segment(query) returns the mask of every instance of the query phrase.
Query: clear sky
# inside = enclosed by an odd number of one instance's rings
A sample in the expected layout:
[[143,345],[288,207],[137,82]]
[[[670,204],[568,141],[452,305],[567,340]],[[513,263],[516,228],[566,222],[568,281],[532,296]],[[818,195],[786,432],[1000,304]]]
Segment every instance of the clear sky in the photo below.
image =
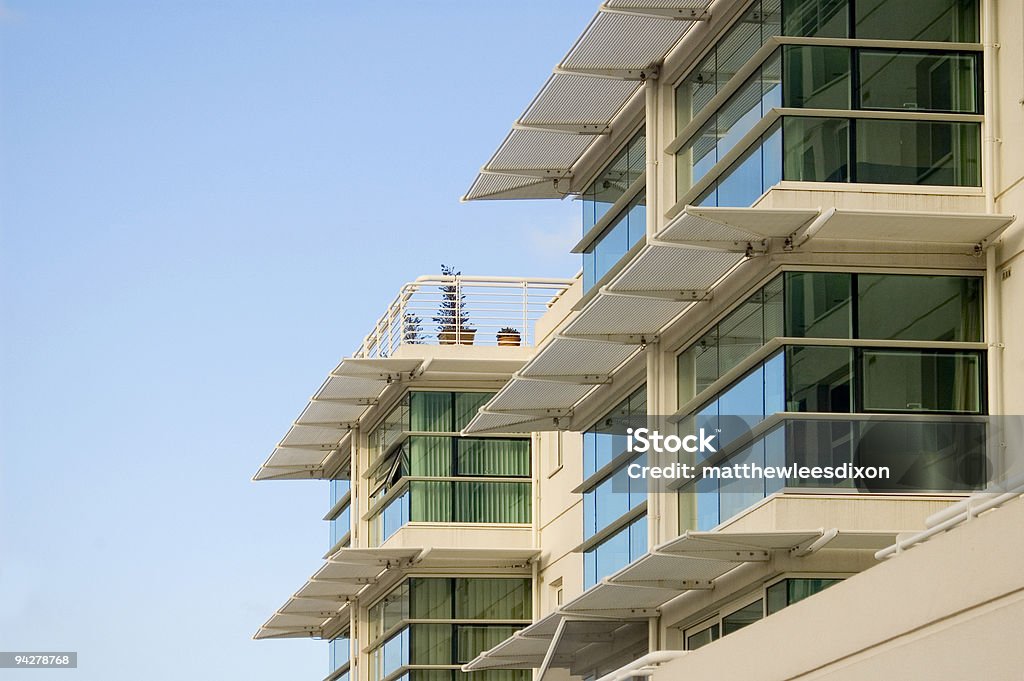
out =
[[326,642],[250,640],[257,627],[317,569],[328,542],[326,482],[250,482],[251,477],[331,368],[356,346],[403,282],[450,262],[468,274],[572,276],[580,265],[567,251],[579,234],[579,206],[571,202],[490,202],[460,205],[457,200],[596,9],[597,0],[399,0],[388,2],[223,0],[105,1],[6,0],[0,7],[0,562],[0,650],[78,650],[78,671],[0,672],[0,678],[67,679],[321,679],[327,672]]

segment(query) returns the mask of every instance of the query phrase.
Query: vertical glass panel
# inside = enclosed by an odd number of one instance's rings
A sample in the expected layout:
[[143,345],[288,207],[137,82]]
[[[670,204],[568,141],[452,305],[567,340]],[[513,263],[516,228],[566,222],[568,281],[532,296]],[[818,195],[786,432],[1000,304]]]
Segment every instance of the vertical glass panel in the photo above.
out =
[[719,90],[727,82],[733,78],[737,72],[754,54],[763,45],[762,30],[763,17],[760,2],[754,2],[751,8],[746,11],[720,40],[717,46],[717,72],[716,76],[719,84]]
[[686,637],[686,650],[695,650],[716,640],[719,638],[719,627],[717,623]]
[[858,337],[869,339],[974,342],[982,341],[982,278],[976,277],[858,274]]
[[597,581],[617,571],[629,563],[629,551],[630,547],[628,526],[609,538],[595,548],[596,554],[596,577]]
[[794,337],[825,338],[851,338],[851,279],[851,275],[842,273],[786,272],[785,277],[785,291],[786,335]]
[[857,147],[857,182],[876,183],[964,186],[980,186],[980,124],[938,121],[882,120],[861,119],[856,121]]
[[735,92],[721,108],[718,113],[718,158],[725,156],[756,124],[762,117],[761,105],[762,89],[760,74],[756,73],[750,78]]
[[852,351],[848,348],[801,346],[791,346],[786,349],[787,361],[787,411],[802,412],[824,412],[847,413],[851,412]]
[[876,350],[864,349],[863,354],[863,398],[865,411],[928,412],[962,412],[977,413],[981,411],[980,353],[952,353]]
[[419,481],[411,481],[409,491],[409,508],[408,521],[417,522],[452,522],[452,510],[451,485],[447,482]]
[[601,482],[595,489],[596,497],[595,501],[596,507],[596,532],[608,526],[614,521],[629,511],[628,476],[625,468],[620,468],[610,477]]
[[432,624],[420,623],[410,626],[410,664],[442,665],[452,663],[452,624]]
[[848,0],[782,0],[782,30],[784,35],[793,36],[838,37],[842,38],[849,37],[849,15]]
[[791,605],[822,591],[829,587],[842,581],[842,579],[834,578],[796,578],[787,580],[787,605]]
[[779,120],[762,137],[762,194],[782,181],[783,167],[782,124]]
[[[786,429],[784,425],[780,425],[769,432],[764,438],[765,454],[765,467],[781,467],[786,465]],[[785,479],[777,478],[765,478],[765,497],[769,496],[783,489],[786,483]]]
[[696,393],[700,393],[719,378],[719,348],[718,331],[717,327],[700,339],[687,353],[692,353],[695,369]]
[[530,483],[526,482],[461,482],[439,483],[451,486],[454,497],[454,522],[479,523],[529,523],[531,518],[530,493]]
[[676,155],[677,197],[680,197],[704,177],[707,173],[718,161],[717,146],[717,116],[712,116],[693,137]]
[[851,52],[848,48],[815,46],[790,46],[783,47],[783,61],[785,73],[783,80],[783,106],[799,108],[837,109],[850,109],[851,71]]
[[405,444],[408,452],[408,462],[405,468],[410,476],[447,476],[452,475],[451,467],[453,438],[444,436],[410,436]]
[[719,373],[724,374],[758,349],[763,343],[763,314],[761,293],[759,290],[745,300],[718,324],[719,336]]
[[647,552],[648,542],[648,524],[647,517],[643,516],[631,524],[629,528],[629,539],[630,543],[629,558],[630,562],[637,560]]
[[676,89],[676,130],[677,134],[707,105],[717,92],[716,65],[716,52],[713,48],[710,53],[691,71]]
[[753,148],[729,167],[722,175],[718,182],[718,207],[747,207],[753,205],[759,198],[763,192],[762,169],[762,150],[760,144],[756,144]]
[[784,277],[779,274],[764,286],[762,292],[764,309],[763,314],[764,329],[762,336],[766,342],[774,338],[784,336],[784,306],[783,297],[784,287],[783,283]]
[[722,619],[722,635],[725,636],[753,623],[763,618],[764,606],[763,600],[758,600],[738,610],[726,615]]
[[646,169],[646,143],[645,130],[641,129],[630,142],[627,148],[627,158],[628,186],[639,179]]
[[979,0],[913,0],[913,11],[908,11],[906,0],[857,0],[855,4],[855,37],[865,39],[880,39],[949,42],[979,42]]
[[787,597],[786,580],[781,581],[766,588],[766,594],[765,603],[767,615],[774,614],[788,605]]
[[583,286],[585,291],[591,289],[596,281],[596,256],[592,245],[583,254]]
[[596,549],[590,549],[584,553],[584,590],[588,589],[596,584],[597,580],[597,562]]
[[[753,505],[765,497],[764,480],[757,478],[742,478],[720,480],[720,513],[723,521],[732,517]],[[729,459],[725,465],[755,465],[763,468],[765,464],[764,451],[764,440],[755,443]]]
[[702,478],[695,483],[697,511],[697,530],[702,531],[710,530],[719,524],[719,480],[712,478]]
[[628,236],[627,240],[630,248],[631,248],[641,241],[646,235],[646,191],[642,191],[630,204],[627,208],[627,213],[625,219],[628,225]]
[[410,392],[410,427],[411,431],[432,432],[453,432],[452,409],[452,394],[447,392]]
[[[475,659],[479,654],[494,647],[511,636],[522,627],[514,626],[487,625],[460,625],[456,626],[457,634],[457,644],[456,663],[463,664]],[[501,671],[514,671],[512,670],[497,670]]]
[[333,672],[350,661],[351,653],[350,640],[347,631],[344,634],[330,641],[329,647],[330,667],[330,671]]
[[849,122],[844,119],[837,119],[792,116],[783,118],[783,179],[792,181],[845,182],[849,181]]
[[978,81],[976,54],[949,54],[897,51],[861,50],[858,55],[860,84],[859,91],[861,109],[878,109],[941,111],[976,113],[978,109],[977,85]]
[[785,397],[785,362],[783,353],[779,352],[768,360],[764,366],[764,414],[769,416],[786,410]]
[[456,580],[455,601],[455,619],[486,619],[501,620],[530,619],[532,615],[530,580],[514,578],[465,578]]
[[410,617],[414,619],[448,619],[452,617],[452,581],[447,578],[410,578],[409,582],[410,602]]
[[[787,452],[787,464],[807,466],[835,467],[852,461],[852,425],[848,419],[832,420],[797,420],[788,422],[785,428]],[[813,488],[834,487],[854,487],[853,482],[848,479],[840,479],[835,481],[793,478],[786,483],[791,487],[809,487]]]
[[460,392],[455,394],[455,419],[454,432],[460,432],[476,415],[479,409],[492,397],[494,393],[480,392]]
[[618,263],[630,248],[628,226],[628,220],[620,219],[603,232],[594,246],[595,258],[595,275],[598,280],[611,270],[614,265]]
[[721,431],[719,441],[723,447],[748,433],[750,429],[763,419],[764,409],[764,371],[763,366],[755,369],[728,389],[719,399],[719,427]]
[[525,439],[485,439],[461,438],[456,441],[457,447],[457,475],[495,477],[525,477],[530,475],[530,441]]

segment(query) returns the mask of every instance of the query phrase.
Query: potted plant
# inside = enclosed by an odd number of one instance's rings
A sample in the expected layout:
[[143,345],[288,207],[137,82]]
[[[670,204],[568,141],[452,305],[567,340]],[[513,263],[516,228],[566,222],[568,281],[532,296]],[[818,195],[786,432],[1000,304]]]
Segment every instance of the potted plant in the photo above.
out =
[[[457,344],[470,345],[474,343],[476,329],[468,327],[469,319],[464,296],[457,281],[440,287],[442,295],[438,313],[433,319],[437,326],[439,343],[443,345]],[[461,271],[456,271],[453,266],[441,264],[441,272],[442,276],[457,277],[461,276]]]
[[402,339],[402,343],[407,344],[423,344],[422,336],[421,317],[406,312],[403,316],[403,322],[402,326],[403,330]]
[[498,330],[497,335],[497,342],[498,346],[521,346],[521,333],[515,328],[506,326]]

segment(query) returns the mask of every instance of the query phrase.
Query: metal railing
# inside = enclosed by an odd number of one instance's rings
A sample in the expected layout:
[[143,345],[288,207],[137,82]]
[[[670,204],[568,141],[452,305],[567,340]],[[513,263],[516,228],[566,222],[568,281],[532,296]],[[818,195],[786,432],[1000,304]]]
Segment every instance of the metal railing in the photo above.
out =
[[529,346],[536,343],[535,323],[568,288],[574,280],[562,279],[428,275],[405,284],[353,356],[359,358],[390,357],[401,345],[438,345]]

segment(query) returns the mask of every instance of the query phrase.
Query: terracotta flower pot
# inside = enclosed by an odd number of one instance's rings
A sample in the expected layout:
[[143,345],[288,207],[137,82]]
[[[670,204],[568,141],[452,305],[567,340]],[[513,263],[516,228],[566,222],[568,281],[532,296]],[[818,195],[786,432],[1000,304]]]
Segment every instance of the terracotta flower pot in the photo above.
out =
[[497,333],[497,342],[498,346],[521,346],[521,336],[518,332],[514,333],[509,332],[503,333]]

